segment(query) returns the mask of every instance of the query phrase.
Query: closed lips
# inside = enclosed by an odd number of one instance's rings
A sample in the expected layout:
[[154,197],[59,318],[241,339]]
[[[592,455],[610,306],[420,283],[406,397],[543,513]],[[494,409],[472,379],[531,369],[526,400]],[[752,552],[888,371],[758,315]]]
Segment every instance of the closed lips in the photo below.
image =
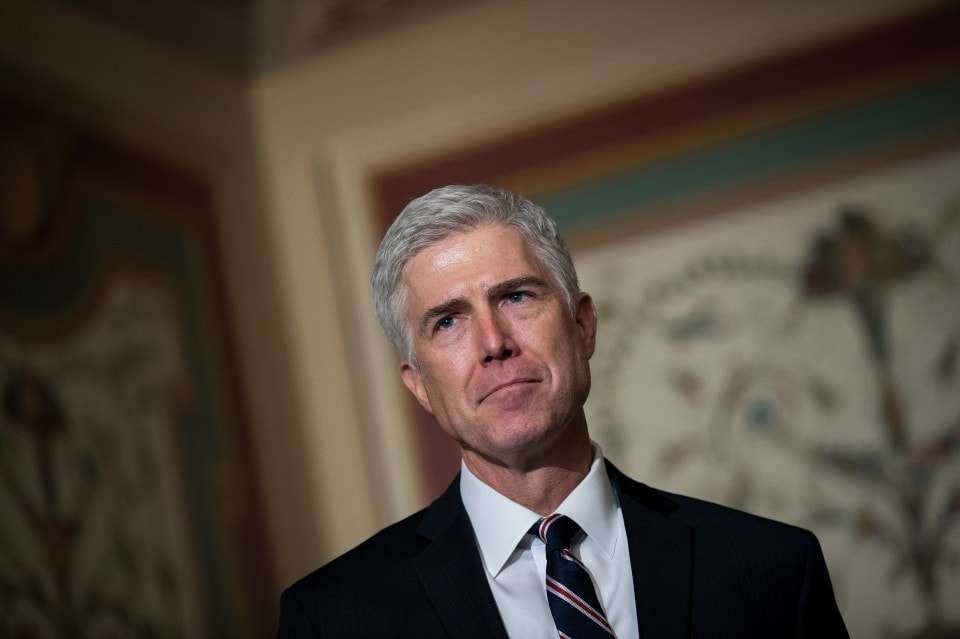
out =
[[480,401],[477,403],[481,403],[489,397],[498,391],[519,384],[534,383],[538,383],[542,380],[535,378],[518,378],[495,386],[482,395]]

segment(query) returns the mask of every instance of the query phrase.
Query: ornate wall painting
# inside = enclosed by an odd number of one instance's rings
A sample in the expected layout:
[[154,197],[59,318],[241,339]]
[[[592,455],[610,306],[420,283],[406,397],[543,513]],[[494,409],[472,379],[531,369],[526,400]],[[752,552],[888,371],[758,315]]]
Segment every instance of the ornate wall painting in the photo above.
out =
[[0,369],[3,375],[4,436],[0,499],[5,518],[0,537],[9,554],[2,563],[4,583],[4,624],[10,636],[134,636],[148,629],[158,636],[195,636],[203,624],[196,606],[198,595],[181,495],[176,450],[169,438],[176,425],[168,403],[181,393],[185,369],[175,310],[171,297],[132,282],[116,282],[82,331],[52,345],[22,343],[8,334],[0,335]]
[[5,100],[3,171],[0,301],[0,544],[0,634],[13,637],[260,637],[273,624],[263,542],[230,352],[209,207],[204,187],[189,176],[95,138],[60,119]]
[[[797,51],[472,148],[445,152],[413,166],[393,167],[374,177],[373,188],[384,227],[408,199],[442,183],[485,182],[504,184],[529,195],[558,218],[578,261],[584,286],[598,299],[601,325],[592,396],[587,405],[592,431],[614,461],[651,484],[722,502],[813,528],[821,539],[853,637],[960,637],[955,602],[960,600],[960,458],[960,381],[956,374],[960,333],[960,50],[960,7],[937,8],[803,51]],[[446,451],[426,424],[418,429],[425,460]],[[428,463],[426,482],[436,492],[447,478]]]
[[624,469],[652,484],[815,529],[823,543],[840,601],[854,637],[959,636],[956,601],[960,600],[960,385],[956,361],[960,353],[960,153],[955,152],[742,210],[737,214],[590,252],[578,261],[583,287],[593,293],[603,319],[587,416],[595,438]]

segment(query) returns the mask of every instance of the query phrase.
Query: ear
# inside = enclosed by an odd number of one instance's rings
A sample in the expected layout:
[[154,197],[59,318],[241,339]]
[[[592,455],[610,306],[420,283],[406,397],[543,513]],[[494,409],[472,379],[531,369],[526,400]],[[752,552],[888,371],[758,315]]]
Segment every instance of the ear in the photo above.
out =
[[433,415],[433,412],[426,389],[419,371],[406,361],[401,363],[401,378],[405,386],[414,396],[422,407]]
[[591,357],[595,349],[597,326],[598,321],[596,309],[590,295],[586,293],[580,293],[577,302],[575,310],[575,320],[579,329],[582,344],[588,359]]

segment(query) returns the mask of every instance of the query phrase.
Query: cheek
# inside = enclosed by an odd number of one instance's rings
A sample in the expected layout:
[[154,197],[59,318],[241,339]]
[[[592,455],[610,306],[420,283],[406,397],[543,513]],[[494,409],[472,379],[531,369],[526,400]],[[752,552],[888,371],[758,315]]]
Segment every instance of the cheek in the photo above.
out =
[[574,386],[590,382],[589,360],[584,350],[574,336],[565,341],[559,341],[554,344],[555,365],[557,369],[557,374],[561,376],[567,384]]
[[469,385],[469,368],[467,364],[466,354],[456,351],[446,353],[442,360],[430,362],[429,367],[423,366],[422,371],[425,389],[434,407],[454,405],[464,397]]

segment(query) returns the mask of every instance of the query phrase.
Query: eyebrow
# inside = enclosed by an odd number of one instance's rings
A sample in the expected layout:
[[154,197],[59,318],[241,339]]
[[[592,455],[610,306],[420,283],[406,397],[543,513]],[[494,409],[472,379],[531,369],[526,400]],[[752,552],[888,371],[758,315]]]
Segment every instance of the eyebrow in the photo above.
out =
[[455,298],[444,302],[427,310],[423,315],[420,324],[420,335],[425,334],[433,321],[452,313],[466,308],[468,304],[465,298]]
[[488,298],[495,299],[515,290],[527,287],[538,288],[547,288],[547,284],[542,278],[532,275],[528,275],[511,279],[497,284],[490,288],[487,294]]
[[[490,288],[487,292],[488,299],[496,299],[508,293],[524,287],[547,288],[547,284],[542,278],[532,275],[527,275],[503,281]],[[468,307],[469,303],[465,298],[459,297],[448,300],[425,311],[420,322],[420,334],[426,332],[431,323],[435,320]]]

